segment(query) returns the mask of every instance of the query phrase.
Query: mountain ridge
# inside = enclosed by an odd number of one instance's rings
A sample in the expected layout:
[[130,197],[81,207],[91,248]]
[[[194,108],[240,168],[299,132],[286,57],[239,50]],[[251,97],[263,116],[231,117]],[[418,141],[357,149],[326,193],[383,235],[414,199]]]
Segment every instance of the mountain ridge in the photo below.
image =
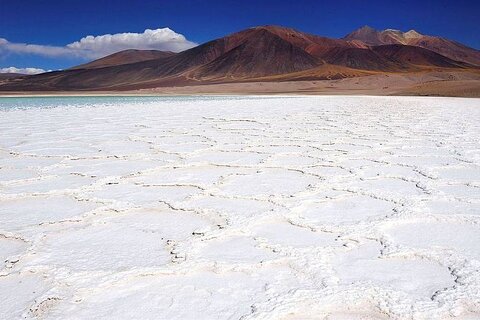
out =
[[126,90],[176,85],[176,86],[212,83],[252,81],[257,78],[263,81],[285,81],[299,79],[327,79],[343,77],[356,77],[381,72],[385,73],[396,72],[400,73],[448,69],[466,70],[477,67],[469,63],[453,59],[421,46],[396,43],[413,39],[423,39],[425,36],[412,29],[405,33],[391,29],[382,34],[370,27],[363,27],[340,39],[334,39],[315,35],[285,27],[268,25],[249,28],[205,43],[190,49],[177,53],[147,50],[126,50],[70,69],[14,79],[0,81],[0,91],[103,90]]
[[400,44],[421,47],[445,56],[453,60],[457,60],[463,62],[480,66],[480,51],[469,47],[452,40],[436,36],[424,35],[412,29],[412,30],[405,32],[399,30],[393,29],[377,30],[368,26],[364,26],[341,38],[348,41],[359,40],[370,46],[375,46],[389,44]]

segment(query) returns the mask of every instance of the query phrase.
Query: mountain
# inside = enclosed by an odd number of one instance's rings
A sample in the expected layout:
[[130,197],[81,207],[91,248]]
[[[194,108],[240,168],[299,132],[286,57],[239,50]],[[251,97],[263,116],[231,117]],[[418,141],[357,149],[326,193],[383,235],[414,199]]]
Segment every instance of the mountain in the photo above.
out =
[[[262,26],[251,28],[216,39],[180,53],[138,50],[126,50],[70,69],[3,81],[0,85],[1,91],[102,90],[129,90],[167,86],[180,86],[216,83],[264,81],[281,81],[334,79],[363,76],[376,73],[403,72],[419,72],[427,70],[453,69],[464,70],[475,68],[470,64],[458,61],[424,48],[397,43],[377,45],[378,41],[393,42],[392,37],[380,36],[372,28],[360,30],[356,35],[346,39],[332,39],[301,32],[293,29],[277,26]],[[367,40],[356,39],[362,37]],[[412,37],[417,35],[410,33]]]
[[390,44],[397,44],[421,47],[435,52],[451,59],[475,65],[480,66],[480,51],[466,46],[454,41],[439,37],[424,35],[414,30],[412,30],[405,32],[393,29],[388,29],[381,31],[376,30],[368,26],[365,26],[347,35],[343,39],[347,41],[360,41],[370,46],[374,46]]
[[175,53],[171,52],[162,51],[154,50],[140,50],[130,49],[128,50],[124,50],[107,56],[93,61],[88,63],[73,67],[71,70],[78,69],[94,69],[112,66],[117,66],[119,65],[128,64],[145,61],[159,59],[175,55]]
[[196,69],[191,74],[198,79],[209,79],[230,78],[235,79],[267,76],[270,75],[290,73],[310,69],[322,64],[316,57],[270,30],[266,28],[257,28],[240,34],[236,34],[227,38],[225,42],[232,46],[231,50],[227,46],[219,56]]

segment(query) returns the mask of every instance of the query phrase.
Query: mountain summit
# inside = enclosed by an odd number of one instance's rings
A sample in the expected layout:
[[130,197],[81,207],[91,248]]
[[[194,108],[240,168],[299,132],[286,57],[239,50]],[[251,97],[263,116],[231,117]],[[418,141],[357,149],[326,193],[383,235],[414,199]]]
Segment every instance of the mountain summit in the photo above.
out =
[[399,30],[395,29],[387,29],[380,31],[368,26],[363,26],[344,37],[343,39],[349,41],[358,40],[364,42],[365,44],[373,46],[389,44],[395,44],[412,45],[412,39],[417,39],[425,36],[423,35],[413,29],[407,32],[403,32]]
[[476,65],[480,65],[480,54],[478,50],[473,49],[451,40],[434,36],[424,35],[414,30],[403,32],[399,30],[392,29],[388,29],[380,31],[365,25],[342,38],[348,41],[361,41],[366,44],[372,46],[376,46],[390,44],[399,44],[420,47],[430,50],[455,60]]

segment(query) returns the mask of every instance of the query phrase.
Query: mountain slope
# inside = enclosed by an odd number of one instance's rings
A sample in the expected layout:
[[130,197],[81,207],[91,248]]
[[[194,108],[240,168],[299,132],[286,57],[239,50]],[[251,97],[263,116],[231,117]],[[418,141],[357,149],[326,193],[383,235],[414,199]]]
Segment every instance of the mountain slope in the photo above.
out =
[[480,51],[466,46],[454,41],[438,37],[424,36],[419,38],[410,39],[408,43],[410,45],[421,47],[435,52],[450,58],[451,59],[464,62],[475,65],[480,66]]
[[448,68],[461,68],[468,67],[468,64],[453,60],[437,53],[423,48],[407,45],[391,44],[393,45],[385,45],[373,47],[372,51],[383,57],[389,61],[416,66],[426,66]]
[[115,53],[88,63],[76,66],[69,70],[82,69],[94,69],[112,66],[122,65],[151,60],[160,59],[168,57],[175,55],[175,53],[167,51],[149,50],[142,50],[130,49]]
[[389,71],[387,72],[400,71],[402,68],[400,63],[389,61],[389,60],[369,49],[357,48],[345,48],[337,47],[329,50],[322,55],[322,58],[328,63],[334,65],[339,65],[355,69],[366,70]]
[[379,31],[367,26],[366,26],[354,31],[343,38],[343,40],[350,41],[361,41],[370,46],[375,46],[389,44],[400,44],[421,47],[445,56],[451,59],[480,66],[480,51],[466,46],[454,41],[439,37],[423,35],[414,30],[403,32],[398,30],[390,29]]

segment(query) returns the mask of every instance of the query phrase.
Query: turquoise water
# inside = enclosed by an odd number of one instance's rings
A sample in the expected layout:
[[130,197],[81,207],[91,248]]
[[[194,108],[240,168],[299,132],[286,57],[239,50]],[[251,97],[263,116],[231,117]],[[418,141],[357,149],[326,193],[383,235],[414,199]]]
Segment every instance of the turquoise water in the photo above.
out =
[[183,96],[173,96],[169,97],[151,96],[50,96],[46,97],[0,97],[0,110],[17,109],[44,108],[52,108],[60,106],[74,106],[79,107],[97,105],[117,105],[137,103],[161,102],[170,101],[182,101],[196,99],[200,99],[203,97]]
[[[4,111],[8,110],[38,108],[52,108],[62,106],[73,106],[77,107],[97,105],[117,105],[137,103],[166,102],[193,101],[192,100],[200,101],[211,100],[231,100],[254,99],[271,99],[274,97],[242,96],[49,96],[47,97],[0,97],[0,110]],[[286,97],[276,97],[284,99]]]

